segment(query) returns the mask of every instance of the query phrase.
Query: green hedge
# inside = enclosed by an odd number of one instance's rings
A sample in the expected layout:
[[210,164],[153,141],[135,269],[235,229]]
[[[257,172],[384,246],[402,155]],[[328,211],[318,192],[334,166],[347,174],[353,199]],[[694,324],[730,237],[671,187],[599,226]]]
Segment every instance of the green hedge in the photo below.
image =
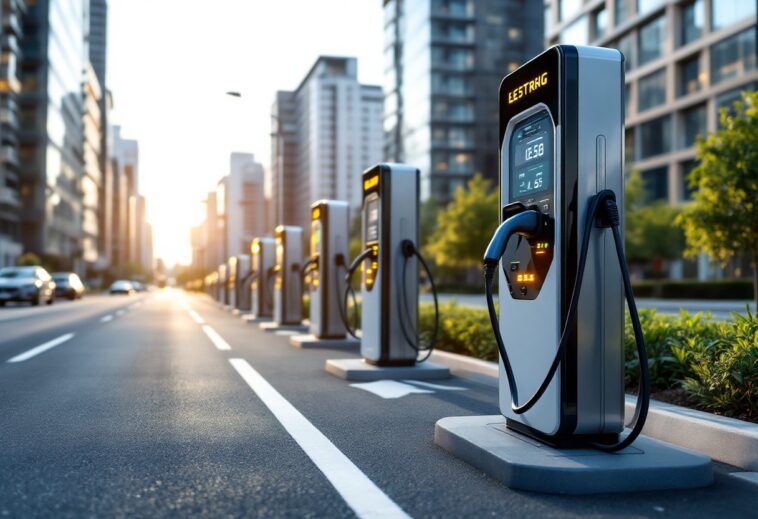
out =
[[632,285],[636,297],[650,297],[668,299],[753,299],[753,286],[750,280],[735,279],[730,280],[696,281],[673,281],[669,280],[659,281],[639,281]]
[[[713,321],[700,314],[691,315],[683,312],[680,316],[657,315],[654,310],[646,309],[639,312],[648,353],[651,381],[654,391],[677,389],[685,392],[687,400],[696,407],[716,413],[754,421],[758,420],[758,319],[750,314],[744,316],[734,315],[732,320],[724,322]],[[497,349],[486,310],[459,306],[453,302],[440,306],[440,326],[437,349],[493,361],[498,359]],[[627,316],[625,335],[625,381],[628,389],[636,390],[639,366],[631,325]],[[434,313],[433,304],[421,304],[419,317],[422,340],[428,341],[433,325]]]

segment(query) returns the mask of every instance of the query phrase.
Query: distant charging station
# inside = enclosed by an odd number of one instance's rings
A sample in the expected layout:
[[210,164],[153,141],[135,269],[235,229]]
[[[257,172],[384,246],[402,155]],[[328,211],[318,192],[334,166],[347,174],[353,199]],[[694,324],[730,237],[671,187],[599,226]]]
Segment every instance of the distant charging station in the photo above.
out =
[[233,311],[242,312],[246,312],[250,310],[250,292],[248,288],[251,270],[251,261],[249,255],[239,255],[230,257],[228,264],[229,266],[229,273],[228,288],[230,295],[230,306]]
[[[416,363],[427,359],[433,347],[435,336],[428,345],[421,345],[418,328],[419,262],[423,266],[429,279],[432,275],[418,250],[419,236],[418,222],[419,204],[419,172],[417,168],[401,164],[381,164],[364,171],[362,179],[363,192],[361,214],[363,252],[353,260],[346,276],[349,282],[356,269],[361,268],[361,349],[362,361],[348,360],[327,360],[327,370],[339,377],[355,380],[410,377],[443,378],[450,375],[447,368],[429,363]],[[433,335],[437,333],[437,323]]]
[[250,288],[251,312],[250,316],[251,320],[261,320],[270,319],[273,314],[273,295],[276,263],[275,242],[272,238],[259,237],[254,239],[251,244],[251,273]]
[[344,315],[344,296],[346,283],[344,274],[347,268],[349,232],[349,210],[347,202],[332,200],[321,200],[313,203],[311,207],[310,256],[303,266],[301,274],[310,290],[310,301],[309,334],[290,337],[290,343],[297,347],[357,347],[360,341],[348,336]]
[[303,314],[301,268],[302,262],[302,228],[295,226],[286,226],[280,225],[275,228],[275,253],[276,257],[273,302],[273,322],[260,324],[261,329],[272,331],[282,328],[295,329],[307,329],[302,324]]
[[[624,81],[623,56],[617,50],[591,47],[554,46],[505,77],[500,88],[500,224],[484,254],[485,289],[489,313],[500,355],[500,410],[505,420],[492,417],[445,418],[436,424],[435,442],[515,488],[562,493],[589,493],[701,486],[711,481],[710,460],[640,437],[647,413],[650,389],[645,349],[623,252],[623,191]],[[629,433],[624,437],[624,296],[630,309],[640,363],[640,393]],[[574,459],[570,450],[559,451],[525,442],[525,435],[558,449],[589,449],[597,454]],[[498,276],[499,307],[495,306],[493,287],[494,276]],[[627,449],[638,438],[639,449]],[[615,457],[602,453],[621,451]]]

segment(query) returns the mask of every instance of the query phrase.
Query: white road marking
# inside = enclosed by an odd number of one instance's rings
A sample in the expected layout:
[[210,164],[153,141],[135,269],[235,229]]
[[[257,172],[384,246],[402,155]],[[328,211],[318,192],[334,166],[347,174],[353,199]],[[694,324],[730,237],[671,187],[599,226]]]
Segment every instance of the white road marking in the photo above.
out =
[[126,311],[122,309],[123,310],[119,310],[116,312],[116,316],[123,316],[126,312]]
[[69,340],[74,337],[74,333],[68,333],[29,350],[10,359],[6,362],[13,363],[22,362],[42,353]]
[[209,338],[213,343],[219,350],[231,350],[231,346],[211,327],[208,325],[203,324],[202,329]]
[[113,316],[109,314],[110,315],[103,316],[100,320],[100,322],[106,323],[111,321],[113,320]]
[[402,382],[391,380],[382,380],[366,383],[356,383],[350,384],[350,386],[367,391],[385,399],[397,399],[412,394],[431,394],[435,392],[427,389],[422,389]]
[[134,309],[138,308],[141,304],[140,302],[135,302],[129,306],[130,309]]
[[195,311],[191,309],[189,309],[189,314],[195,323],[200,324],[204,324],[204,319]]
[[244,359],[234,358],[228,360],[242,378],[251,388],[334,487],[359,518],[406,518],[410,517],[357,467],[324,435],[278,392]]
[[468,389],[466,388],[454,386],[449,386],[436,384],[415,380],[404,380],[403,382],[415,385],[433,389],[455,391],[464,391]]

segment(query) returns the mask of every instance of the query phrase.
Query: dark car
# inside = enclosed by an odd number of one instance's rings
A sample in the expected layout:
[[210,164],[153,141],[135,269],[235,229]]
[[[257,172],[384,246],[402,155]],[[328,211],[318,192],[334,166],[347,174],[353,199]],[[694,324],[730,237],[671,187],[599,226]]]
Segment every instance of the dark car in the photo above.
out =
[[122,280],[117,281],[113,282],[109,289],[109,293],[113,295],[115,294],[132,295],[135,293],[135,289],[130,281]]
[[7,267],[0,269],[0,306],[4,306],[6,302],[12,301],[21,302],[29,302],[35,306],[45,301],[48,305],[53,304],[55,297],[55,283],[49,274],[44,268],[37,266],[20,266],[16,267]]
[[70,272],[56,272],[51,275],[56,285],[55,292],[56,297],[64,297],[73,300],[79,299],[83,297],[85,290],[84,286],[77,274]]

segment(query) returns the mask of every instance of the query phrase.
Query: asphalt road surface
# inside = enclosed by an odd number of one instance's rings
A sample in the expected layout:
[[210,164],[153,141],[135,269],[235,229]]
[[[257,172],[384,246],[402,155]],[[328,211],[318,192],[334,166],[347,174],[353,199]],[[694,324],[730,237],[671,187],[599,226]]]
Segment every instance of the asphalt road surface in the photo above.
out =
[[580,497],[565,497],[513,491],[433,445],[433,424],[442,417],[496,413],[496,389],[490,384],[456,377],[433,385],[412,382],[357,388],[324,372],[325,359],[357,356],[352,352],[299,350],[289,346],[288,337],[263,332],[217,307],[209,298],[165,290],[137,297],[90,297],[78,302],[50,307],[0,309],[0,517],[164,516],[327,517],[574,517],[754,517],[758,506],[758,487],[729,475],[734,468],[717,464],[715,483],[707,489]]

